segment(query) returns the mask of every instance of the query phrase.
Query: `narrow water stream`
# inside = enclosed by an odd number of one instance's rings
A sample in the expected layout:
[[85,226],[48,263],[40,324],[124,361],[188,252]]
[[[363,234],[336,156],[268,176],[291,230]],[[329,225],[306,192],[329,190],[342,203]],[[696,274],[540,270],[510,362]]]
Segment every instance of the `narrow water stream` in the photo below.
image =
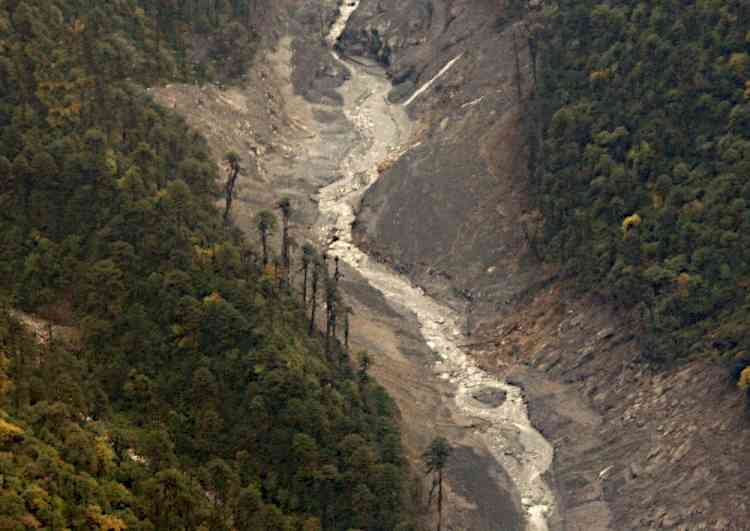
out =
[[[468,418],[481,419],[474,423],[489,452],[512,479],[520,495],[529,531],[544,531],[548,529],[546,515],[553,509],[554,497],[542,477],[552,462],[553,448],[531,425],[522,393],[519,389],[489,375],[478,367],[458,346],[463,337],[461,330],[462,318],[446,306],[428,296],[407,279],[371,259],[352,242],[352,226],[356,209],[364,193],[378,178],[377,164],[395,159],[408,148],[410,121],[403,106],[387,104],[386,96],[392,86],[384,75],[363,67],[346,63],[353,75],[341,92],[344,97],[344,112],[356,129],[358,140],[351,147],[339,167],[340,179],[319,191],[318,201],[320,216],[316,229],[321,240],[330,241],[333,234],[338,238],[327,248],[330,255],[337,256],[361,274],[371,286],[381,292],[388,301],[411,311],[417,316],[422,337],[439,358],[434,368],[438,377],[455,385],[455,408]],[[346,0],[341,4],[340,15],[326,41],[332,46],[343,31],[349,18],[359,3]],[[501,405],[491,408],[474,398],[479,391],[505,391],[507,397]]]

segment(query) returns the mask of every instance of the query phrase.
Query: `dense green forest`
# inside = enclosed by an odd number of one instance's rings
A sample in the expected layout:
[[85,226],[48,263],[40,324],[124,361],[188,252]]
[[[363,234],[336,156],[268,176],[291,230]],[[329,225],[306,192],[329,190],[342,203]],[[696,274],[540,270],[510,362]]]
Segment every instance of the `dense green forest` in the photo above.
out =
[[[310,328],[300,297],[257,250],[248,245],[216,207],[225,173],[211,160],[206,142],[178,117],[152,103],[142,86],[167,80],[241,74],[258,47],[254,24],[264,2],[245,0],[0,0],[0,529],[193,529],[284,530],[409,529],[403,521],[404,467],[395,407],[383,390],[366,375],[366,362],[356,371],[342,345]],[[317,290],[305,286],[305,303],[324,288],[328,322],[336,306],[335,282],[313,250],[306,248],[305,263],[311,267]],[[18,319],[21,311],[50,319],[74,332],[39,342]],[[287,248],[281,250],[281,269],[290,267]],[[326,335],[336,337],[335,315]],[[229,155],[230,171],[242,162]],[[285,221],[291,204],[281,204]]]
[[545,259],[559,262],[564,272],[574,274],[579,288],[606,296],[639,317],[644,352],[650,359],[667,361],[694,355],[745,356],[750,354],[750,136],[750,3],[741,0],[561,1],[533,15],[529,41],[539,63],[532,115],[539,120],[531,145],[530,184],[545,221],[536,242]]

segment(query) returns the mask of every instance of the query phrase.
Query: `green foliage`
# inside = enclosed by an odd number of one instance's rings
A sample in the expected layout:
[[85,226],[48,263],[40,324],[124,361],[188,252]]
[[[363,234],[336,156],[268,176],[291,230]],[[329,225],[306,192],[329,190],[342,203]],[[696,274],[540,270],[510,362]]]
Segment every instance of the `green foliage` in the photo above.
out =
[[[139,84],[190,75],[191,40],[203,39],[230,57],[252,37],[254,1],[147,1],[21,0],[0,4],[0,296],[0,529],[194,529],[393,529],[402,521],[403,459],[393,403],[374,381],[358,381],[348,365],[331,362],[319,337],[307,337],[305,315],[291,291],[269,286],[246,243],[216,209],[218,172],[205,141],[179,118],[154,104]],[[75,338],[40,343],[28,334],[9,308],[53,317],[75,329]],[[275,227],[275,217],[269,212],[260,218],[265,235]],[[226,162],[239,165],[239,158],[230,152]]]
[[422,457],[428,474],[444,469],[451,454],[452,450],[447,440],[443,437],[437,437],[431,441],[430,445],[424,452]]
[[428,503],[428,508],[432,501],[435,490],[437,489],[437,506],[438,516],[437,531],[441,531],[442,525],[443,477],[443,472],[451,455],[453,450],[446,438],[440,436],[433,439],[431,443],[422,456],[426,468],[427,474],[433,474],[433,480]]
[[750,103],[748,88],[750,5],[745,2],[719,1],[651,2],[620,0],[613,2],[566,2],[544,12],[545,38],[535,101],[543,132],[541,143],[534,142],[531,166],[531,184],[545,217],[544,248],[546,257],[560,262],[566,272],[574,272],[582,289],[597,291],[629,309],[642,304],[650,308],[643,330],[647,354],[662,361],[694,353],[730,354],[750,349],[750,212],[746,206],[750,195]]

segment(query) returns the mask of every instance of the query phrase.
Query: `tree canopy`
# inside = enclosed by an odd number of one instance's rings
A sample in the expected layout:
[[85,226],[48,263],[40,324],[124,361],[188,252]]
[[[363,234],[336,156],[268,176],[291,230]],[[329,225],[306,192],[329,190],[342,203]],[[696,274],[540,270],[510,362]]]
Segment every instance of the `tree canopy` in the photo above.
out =
[[611,1],[562,2],[544,8],[543,22],[530,33],[531,44],[541,45],[539,74],[532,109],[542,136],[531,135],[530,185],[544,218],[542,245],[545,258],[561,263],[563,271],[574,275],[581,290],[597,292],[641,317],[644,353],[653,360],[668,361],[691,355],[741,356],[750,351],[750,210],[747,203],[750,199],[750,3],[730,0],[673,2]]
[[[394,529],[402,520],[403,461],[394,403],[375,382],[359,383],[351,366],[330,361],[319,334],[306,335],[306,313],[293,292],[268,285],[254,251],[216,206],[224,182],[203,138],[172,112],[154,104],[143,85],[173,79],[195,79],[224,64],[227,71],[241,67],[217,62],[220,55],[251,54],[255,14],[264,4],[256,0],[121,0],[103,3],[86,0],[0,0],[0,477],[0,529],[86,529]],[[15,317],[19,309],[74,329],[74,338],[35,339]],[[215,59],[193,62],[193,42],[208,41]],[[240,161],[230,153],[226,162],[236,168]]]

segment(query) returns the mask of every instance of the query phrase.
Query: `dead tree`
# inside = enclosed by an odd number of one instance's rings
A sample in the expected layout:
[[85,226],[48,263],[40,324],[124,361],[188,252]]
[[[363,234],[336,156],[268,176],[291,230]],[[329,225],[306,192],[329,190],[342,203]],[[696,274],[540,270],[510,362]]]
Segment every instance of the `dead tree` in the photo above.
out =
[[290,248],[289,227],[289,222],[292,209],[290,197],[284,197],[278,202],[278,207],[281,211],[282,217],[282,239],[281,260],[283,269],[280,281],[281,287],[289,286],[290,260],[289,252]]
[[522,88],[521,86],[522,78],[520,66],[519,51],[517,43],[516,32],[515,28],[513,28],[512,33],[513,48],[515,59],[515,72],[514,79],[517,91],[518,102],[522,101]]
[[313,245],[309,243],[305,243],[302,247],[302,265],[301,269],[303,273],[303,306],[307,304],[308,292],[308,282],[310,266],[314,264],[317,254]]
[[320,275],[323,267],[320,259],[316,257],[312,264],[313,265],[312,269],[311,292],[311,311],[309,327],[309,334],[311,337],[314,333],[317,302],[317,294]]
[[236,152],[230,151],[225,155],[224,160],[229,165],[228,174],[228,178],[225,187],[225,209],[223,217],[224,223],[225,225],[229,223],[229,218],[233,200],[235,188],[239,173],[241,169],[239,156]]
[[435,490],[437,489],[438,514],[437,531],[441,531],[442,527],[442,518],[443,512],[442,508],[443,502],[443,471],[452,452],[452,448],[444,437],[436,437],[421,457],[427,469],[427,474],[433,474],[433,479],[432,486],[429,497],[428,508],[430,507]]

